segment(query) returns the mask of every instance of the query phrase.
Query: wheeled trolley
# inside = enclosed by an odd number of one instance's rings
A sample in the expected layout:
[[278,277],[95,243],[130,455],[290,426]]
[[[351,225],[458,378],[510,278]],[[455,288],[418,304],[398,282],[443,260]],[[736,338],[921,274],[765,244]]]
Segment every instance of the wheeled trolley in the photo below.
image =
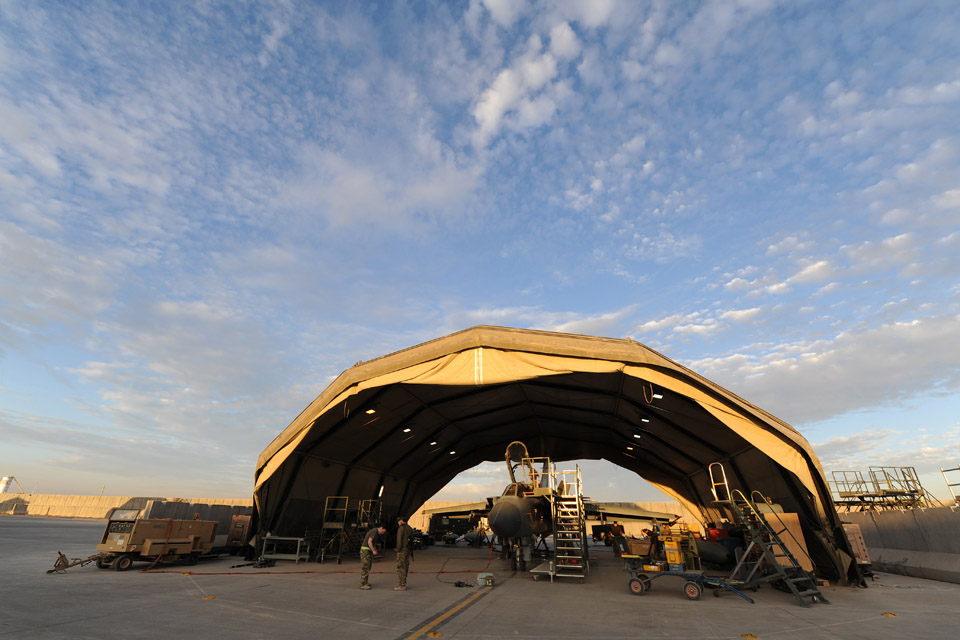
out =
[[644,595],[652,586],[652,581],[664,576],[678,576],[684,579],[681,589],[684,597],[690,600],[699,600],[704,590],[708,589],[712,590],[715,597],[719,597],[723,589],[729,591],[754,604],[753,599],[722,578],[704,575],[702,571],[678,570],[676,564],[672,569],[669,564],[663,563],[644,564],[644,560],[649,561],[649,557],[625,554],[621,556],[624,561],[626,571],[630,576],[628,583],[628,590],[635,595]]

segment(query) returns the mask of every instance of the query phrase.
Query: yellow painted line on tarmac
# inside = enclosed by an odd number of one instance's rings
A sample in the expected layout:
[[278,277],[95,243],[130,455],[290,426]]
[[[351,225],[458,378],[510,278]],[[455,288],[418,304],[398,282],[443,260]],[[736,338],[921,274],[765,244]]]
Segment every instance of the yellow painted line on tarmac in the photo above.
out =
[[443,614],[422,627],[416,630],[407,636],[404,636],[405,640],[415,640],[421,637],[435,627],[439,625],[449,618],[458,613],[465,608],[469,606],[493,588],[488,586],[483,588],[466,599]]

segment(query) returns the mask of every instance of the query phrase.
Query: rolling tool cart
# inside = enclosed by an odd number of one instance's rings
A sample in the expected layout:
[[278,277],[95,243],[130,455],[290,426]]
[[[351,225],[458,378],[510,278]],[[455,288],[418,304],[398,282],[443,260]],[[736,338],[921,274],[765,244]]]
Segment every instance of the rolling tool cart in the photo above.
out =
[[711,589],[717,598],[724,589],[730,591],[753,604],[754,600],[722,578],[703,575],[695,539],[686,525],[663,525],[657,526],[657,534],[644,540],[628,542],[631,553],[622,555],[626,570],[630,576],[627,587],[633,595],[644,595],[652,586],[653,581],[665,576],[677,576],[683,578],[681,591],[688,600],[699,600],[705,588]]

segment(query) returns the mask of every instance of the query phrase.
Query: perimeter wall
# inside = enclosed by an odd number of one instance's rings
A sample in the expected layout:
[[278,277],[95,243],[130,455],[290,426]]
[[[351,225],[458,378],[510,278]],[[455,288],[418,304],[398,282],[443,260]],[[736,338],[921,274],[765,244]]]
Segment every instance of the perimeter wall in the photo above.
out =
[[[252,499],[193,498],[150,497],[92,496],[45,494],[6,494],[0,494],[0,514],[105,519],[112,508],[145,509],[150,501],[173,503],[212,505],[222,505],[234,507],[252,507]],[[612,506],[624,506],[644,508],[649,510],[683,514],[685,522],[696,523],[695,515],[686,512],[677,502],[651,502],[647,503],[606,503]],[[411,526],[427,531],[430,519],[423,514],[423,510],[440,507],[453,507],[468,503],[461,501],[428,501],[410,519]],[[645,523],[626,522],[627,535],[640,535],[640,529]],[[191,518],[191,514],[176,517]]]
[[252,499],[191,498],[149,497],[92,496],[41,494],[17,494],[5,493],[0,495],[0,514],[105,519],[112,508],[146,509],[148,501],[160,501],[190,504],[221,505],[243,507],[252,507]]
[[874,569],[905,575],[956,583],[960,583],[960,507],[953,506],[927,509],[872,511],[840,514],[843,521],[859,525]]

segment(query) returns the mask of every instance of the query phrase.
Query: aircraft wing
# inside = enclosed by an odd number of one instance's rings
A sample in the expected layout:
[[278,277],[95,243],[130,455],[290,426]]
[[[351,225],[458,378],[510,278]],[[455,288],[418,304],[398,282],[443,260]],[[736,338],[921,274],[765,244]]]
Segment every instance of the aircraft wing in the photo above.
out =
[[[667,522],[677,519],[679,514],[651,511],[637,507],[616,506],[595,502],[585,502],[584,504],[587,515],[597,517],[603,515],[608,519],[613,518],[628,520],[657,520]],[[426,509],[422,512],[427,516],[438,515],[444,515],[452,517],[474,515],[485,515],[489,512],[491,500],[486,501],[469,503],[450,506]]]
[[423,509],[423,514],[427,516],[437,515],[456,516],[463,516],[475,514],[485,515],[489,511],[488,501],[468,503],[450,506],[427,509]]
[[663,512],[657,512],[635,507],[629,507],[609,505],[593,502],[586,502],[585,507],[586,515],[603,516],[607,519],[614,518],[625,520],[657,520],[667,522],[677,519],[680,515]]

